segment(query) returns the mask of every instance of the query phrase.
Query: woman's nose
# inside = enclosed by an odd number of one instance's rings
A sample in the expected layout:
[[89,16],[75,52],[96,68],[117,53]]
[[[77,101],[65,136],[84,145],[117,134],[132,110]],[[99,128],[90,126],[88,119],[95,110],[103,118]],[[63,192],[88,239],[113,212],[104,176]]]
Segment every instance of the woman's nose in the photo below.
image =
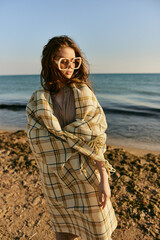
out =
[[73,69],[74,67],[74,63],[73,62],[69,62],[68,67],[68,69],[71,68]]

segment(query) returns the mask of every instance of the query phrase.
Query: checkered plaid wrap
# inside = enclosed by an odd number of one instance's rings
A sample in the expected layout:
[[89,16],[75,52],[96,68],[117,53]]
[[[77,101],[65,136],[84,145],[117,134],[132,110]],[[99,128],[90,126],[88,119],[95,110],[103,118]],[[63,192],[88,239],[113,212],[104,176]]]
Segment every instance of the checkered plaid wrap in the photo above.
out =
[[73,83],[70,86],[74,93],[76,112],[76,116],[75,121],[66,126],[62,129],[57,119],[54,115],[54,108],[51,97],[50,92],[42,89],[34,92],[26,107],[26,114],[28,119],[27,132],[31,148],[36,157],[38,167],[51,218],[53,225],[54,231],[59,232],[68,232],[80,236],[85,240],[105,240],[109,239],[117,224],[115,213],[110,200],[108,200],[107,205],[104,209],[101,208],[98,199],[98,188],[100,177],[96,167],[95,161],[104,161],[108,173],[115,171],[104,157],[104,153],[106,149],[106,136],[105,132],[107,127],[105,116],[103,111],[93,92],[85,84],[77,85]]

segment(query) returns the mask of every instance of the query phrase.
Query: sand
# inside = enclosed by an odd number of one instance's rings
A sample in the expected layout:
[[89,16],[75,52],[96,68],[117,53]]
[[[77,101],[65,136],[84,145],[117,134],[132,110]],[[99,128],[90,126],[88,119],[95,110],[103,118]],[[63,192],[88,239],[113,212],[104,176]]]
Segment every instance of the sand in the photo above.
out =
[[[0,239],[7,240],[16,239],[26,239],[41,240],[45,239],[50,240],[55,240],[55,236],[47,209],[41,184],[34,156],[32,155],[26,135],[25,131],[21,130],[16,132],[0,131],[0,218]],[[108,146],[105,156],[110,162],[116,170],[116,173],[112,175],[110,182],[112,193],[111,199],[115,210],[118,221],[118,226],[112,236],[113,240],[151,240],[160,239],[158,229],[159,220],[158,216],[159,210],[159,195],[158,191],[159,187],[159,170],[160,154],[141,152],[133,150],[134,154],[129,153],[127,149]]]

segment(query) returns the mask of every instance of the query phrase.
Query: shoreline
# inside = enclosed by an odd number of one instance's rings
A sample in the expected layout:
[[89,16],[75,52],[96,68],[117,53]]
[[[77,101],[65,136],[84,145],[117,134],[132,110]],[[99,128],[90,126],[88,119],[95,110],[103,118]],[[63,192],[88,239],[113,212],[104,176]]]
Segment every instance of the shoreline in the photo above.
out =
[[137,156],[142,156],[147,154],[151,154],[158,155],[160,154],[160,151],[157,151],[145,149],[136,148],[132,147],[132,148],[130,147],[120,146],[112,144],[111,146],[110,144],[108,145],[115,149],[123,149],[125,151]]
[[[155,149],[155,150],[147,148],[148,147],[150,147],[149,144],[145,144],[136,142],[131,144],[127,144],[127,140],[125,141],[121,141],[120,139],[116,140],[112,138],[111,138],[107,140],[107,145],[109,148],[118,149],[123,149],[125,151],[137,156],[142,156],[148,154],[153,154],[158,155],[160,154],[160,150]],[[0,134],[8,134],[13,133],[19,131],[25,131],[26,133],[26,129],[20,129],[10,130],[0,129]],[[125,143],[126,141],[126,145]],[[119,143],[120,142],[122,143]]]
[[148,154],[152,154],[159,155],[160,153],[160,144],[156,144],[156,146],[151,145],[154,143],[145,143],[133,141],[123,140],[123,141],[120,139],[114,139],[110,138],[109,140],[108,138],[107,144],[113,147],[114,148],[122,149],[128,152],[137,156],[142,156]]

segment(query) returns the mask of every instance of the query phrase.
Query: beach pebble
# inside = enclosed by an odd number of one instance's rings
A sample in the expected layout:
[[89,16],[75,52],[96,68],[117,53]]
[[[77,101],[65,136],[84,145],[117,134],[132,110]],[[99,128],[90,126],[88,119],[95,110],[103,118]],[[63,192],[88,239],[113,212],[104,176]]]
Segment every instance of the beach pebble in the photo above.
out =
[[40,197],[36,197],[33,201],[32,203],[33,205],[37,205],[41,202],[41,198]]

